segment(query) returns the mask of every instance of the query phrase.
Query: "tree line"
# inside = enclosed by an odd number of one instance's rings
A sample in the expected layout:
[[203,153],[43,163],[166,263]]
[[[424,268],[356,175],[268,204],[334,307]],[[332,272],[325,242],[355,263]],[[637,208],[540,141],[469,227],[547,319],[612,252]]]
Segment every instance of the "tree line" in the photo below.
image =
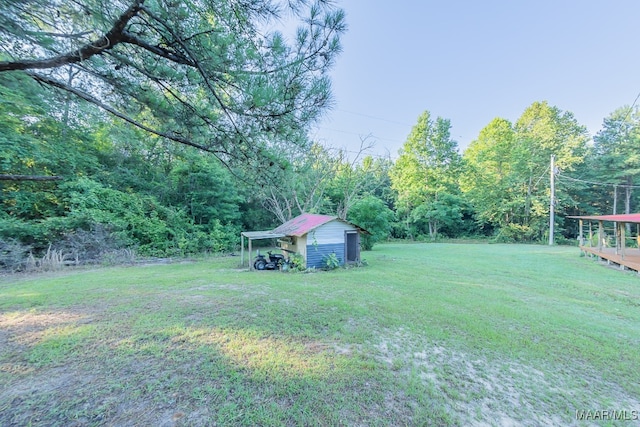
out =
[[[562,110],[545,102],[533,102],[514,123],[502,118],[496,118],[486,125],[463,153],[459,154],[456,142],[450,138],[450,122],[439,117],[435,119],[427,112],[420,116],[391,171],[391,182],[397,196],[396,213],[405,221],[407,233],[421,235],[458,237],[470,232],[506,242],[540,242],[548,240],[550,203],[556,213],[556,241],[567,242],[576,237],[578,224],[567,216],[633,212],[639,206],[634,191],[639,171],[638,152],[640,145],[640,113],[637,107],[622,106],[604,119],[602,129],[592,138],[571,112]],[[555,174],[555,199],[551,201],[550,174]],[[555,158],[554,171],[550,170],[551,155]]]
[[[450,120],[421,113],[395,161],[368,156],[370,140],[364,137],[356,157],[315,143],[307,137],[309,129],[332,103],[328,72],[340,51],[340,36],[346,29],[343,12],[326,1],[225,1],[64,0],[54,3],[41,0],[10,1],[0,13],[0,206],[0,263],[4,268],[23,269],[26,261],[55,252],[78,262],[101,262],[139,255],[164,257],[235,251],[240,231],[270,229],[303,212],[331,214],[353,222],[373,232],[362,240],[366,250],[383,239],[489,238],[505,242],[543,242],[548,234],[549,158],[554,154],[558,170],[555,206],[559,241],[575,238],[575,224],[565,219],[569,215],[634,211],[638,201],[633,190],[640,167],[640,111],[628,106],[612,112],[593,139],[571,114],[545,102],[534,102],[515,123],[498,117],[488,124],[462,154],[450,134]],[[289,36],[270,28],[293,15],[299,27]]]

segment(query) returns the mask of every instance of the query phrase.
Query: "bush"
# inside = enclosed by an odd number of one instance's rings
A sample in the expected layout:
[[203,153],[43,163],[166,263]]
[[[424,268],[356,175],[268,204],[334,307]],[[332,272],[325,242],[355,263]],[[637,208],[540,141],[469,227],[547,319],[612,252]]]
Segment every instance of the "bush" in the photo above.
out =
[[304,258],[301,254],[297,253],[293,253],[295,254],[290,254],[289,257],[290,270],[297,271],[305,271],[306,269],[305,260]]
[[337,256],[335,252],[330,254],[323,257],[323,263],[325,267],[327,270],[331,270],[335,269],[339,267],[341,263]]
[[[61,239],[53,244],[53,248],[69,255],[78,263],[85,264],[105,263],[105,259],[116,259],[122,257],[113,255],[125,249],[125,244],[118,236],[111,232],[110,228],[102,224],[91,224],[90,229],[88,230],[79,229],[65,234]],[[130,253],[134,251],[133,249],[126,249]],[[116,262],[110,261],[106,263],[113,264]],[[130,255],[126,259],[130,262]]]
[[501,227],[495,239],[499,243],[514,243],[531,242],[533,239],[536,233],[531,227],[524,225],[512,223],[506,225]]
[[25,269],[28,256],[31,250],[31,247],[22,243],[15,239],[0,239],[0,268],[5,271],[12,272],[22,271]]

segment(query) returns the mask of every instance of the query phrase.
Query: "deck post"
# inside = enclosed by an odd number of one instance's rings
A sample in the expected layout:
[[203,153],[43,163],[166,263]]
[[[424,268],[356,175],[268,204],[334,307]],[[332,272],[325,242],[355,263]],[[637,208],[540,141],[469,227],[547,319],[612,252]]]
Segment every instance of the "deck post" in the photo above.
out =
[[583,220],[581,219],[579,219],[579,246],[584,246],[584,242],[583,227]]
[[625,255],[625,242],[626,238],[625,233],[626,227],[626,223],[622,222],[619,222],[618,225],[620,232],[619,230],[620,240],[620,254],[622,259],[624,259]]
[[241,267],[244,267],[244,234],[241,233]]
[[603,228],[603,221],[601,220],[599,221],[598,234],[598,251],[601,252],[603,247],[604,232]]

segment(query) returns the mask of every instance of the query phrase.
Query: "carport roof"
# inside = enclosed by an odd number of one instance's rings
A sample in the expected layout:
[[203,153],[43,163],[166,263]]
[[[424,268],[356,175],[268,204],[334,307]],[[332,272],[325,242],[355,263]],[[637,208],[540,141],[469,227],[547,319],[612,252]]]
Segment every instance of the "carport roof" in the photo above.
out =
[[241,234],[251,240],[263,239],[278,238],[284,237],[287,235],[280,233],[275,233],[271,230],[267,230],[269,231],[260,231],[242,232]]

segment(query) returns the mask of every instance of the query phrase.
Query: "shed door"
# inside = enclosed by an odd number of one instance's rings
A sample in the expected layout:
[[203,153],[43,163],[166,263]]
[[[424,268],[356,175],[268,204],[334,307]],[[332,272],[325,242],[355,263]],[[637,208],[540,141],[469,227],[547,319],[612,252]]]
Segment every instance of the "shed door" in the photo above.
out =
[[359,235],[357,231],[345,231],[345,256],[346,262],[357,262],[359,259]]

